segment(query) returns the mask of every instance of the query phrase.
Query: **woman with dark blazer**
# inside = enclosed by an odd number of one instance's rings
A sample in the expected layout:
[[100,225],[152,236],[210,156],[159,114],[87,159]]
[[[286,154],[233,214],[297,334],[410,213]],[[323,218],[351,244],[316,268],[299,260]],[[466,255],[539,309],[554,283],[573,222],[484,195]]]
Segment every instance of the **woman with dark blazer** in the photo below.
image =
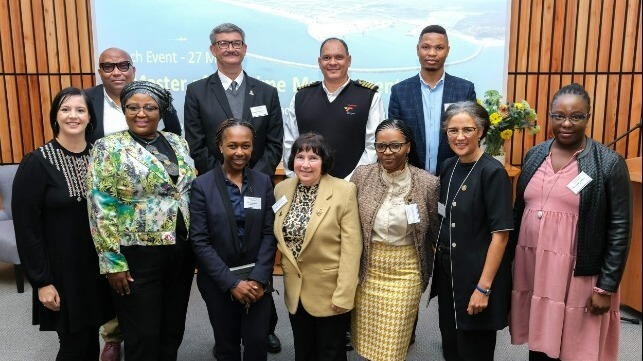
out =
[[284,274],[285,300],[293,331],[296,361],[346,361],[345,336],[348,312],[354,307],[355,292],[357,284],[362,242],[356,196],[356,188],[354,184],[327,174],[332,167],[332,153],[322,136],[312,133],[305,133],[294,141],[287,168],[294,170],[296,176],[281,182],[275,188],[275,217],[274,230],[282,256],[282,266]]
[[223,156],[223,164],[216,163],[213,169],[200,176],[193,182],[190,207],[191,221],[190,235],[198,269],[197,284],[206,305],[216,341],[215,356],[218,360],[241,360],[240,343],[244,344],[243,361],[267,360],[267,339],[272,306],[264,293],[270,291],[272,283],[272,272],[276,248],[276,244],[273,232],[274,213],[270,207],[275,203],[270,177],[248,167],[253,149],[254,129],[250,123],[236,119],[229,119],[222,122],[216,134],[216,141]]
[[480,144],[490,126],[488,112],[476,102],[467,101],[452,104],[443,115],[442,125],[449,139],[449,144],[456,156],[445,161],[440,172],[441,187],[438,211],[442,217],[437,243],[431,295],[438,295],[439,313],[439,323],[442,339],[443,355],[447,361],[456,360],[467,360],[493,361],[497,331],[507,326],[511,285],[509,252],[505,252],[509,234],[513,227],[512,214],[512,190],[510,181],[503,165],[482,150]]
[[360,271],[360,283],[357,290],[356,305],[352,317],[352,329],[353,345],[361,356],[374,361],[405,360],[421,297],[429,282],[433,258],[432,241],[437,233],[437,205],[439,193],[439,178],[415,166],[419,163],[412,131],[402,120],[388,119],[380,123],[375,132],[375,148],[378,160],[377,164],[358,166],[350,180],[357,185],[359,210],[363,236],[363,248]]

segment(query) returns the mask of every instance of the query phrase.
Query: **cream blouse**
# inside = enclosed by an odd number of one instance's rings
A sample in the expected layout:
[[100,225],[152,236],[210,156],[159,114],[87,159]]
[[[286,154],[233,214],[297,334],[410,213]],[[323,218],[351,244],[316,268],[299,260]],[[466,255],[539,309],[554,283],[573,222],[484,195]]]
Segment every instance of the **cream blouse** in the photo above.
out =
[[408,224],[405,207],[406,205],[405,198],[409,194],[411,187],[411,173],[408,167],[403,168],[405,169],[391,173],[382,168],[380,175],[382,179],[387,186],[387,192],[377,213],[374,221],[372,237],[372,242],[378,242],[390,245],[400,246],[413,244],[413,228],[408,226]]

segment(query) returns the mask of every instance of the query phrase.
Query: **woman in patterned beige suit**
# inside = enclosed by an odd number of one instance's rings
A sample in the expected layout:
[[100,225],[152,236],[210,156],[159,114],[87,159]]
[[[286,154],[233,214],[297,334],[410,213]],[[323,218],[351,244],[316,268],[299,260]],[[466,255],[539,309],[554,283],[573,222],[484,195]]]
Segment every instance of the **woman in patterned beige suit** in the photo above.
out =
[[421,295],[428,285],[433,251],[430,244],[437,230],[437,205],[439,193],[439,179],[416,166],[419,162],[411,129],[402,120],[386,119],[377,127],[375,147],[378,159],[376,164],[361,166],[356,169],[351,180],[357,185],[359,212],[363,235],[363,248],[352,328],[354,347],[361,356],[374,361],[392,361],[405,360]]
[[355,185],[342,179],[333,177],[328,174],[333,164],[332,152],[321,135],[306,132],[295,140],[287,167],[294,170],[296,176],[279,183],[275,188],[275,216],[274,231],[282,257],[282,264],[284,275],[285,301],[289,314],[294,337],[295,361],[343,361],[347,359],[345,347],[345,334],[348,312],[353,309],[362,244]]

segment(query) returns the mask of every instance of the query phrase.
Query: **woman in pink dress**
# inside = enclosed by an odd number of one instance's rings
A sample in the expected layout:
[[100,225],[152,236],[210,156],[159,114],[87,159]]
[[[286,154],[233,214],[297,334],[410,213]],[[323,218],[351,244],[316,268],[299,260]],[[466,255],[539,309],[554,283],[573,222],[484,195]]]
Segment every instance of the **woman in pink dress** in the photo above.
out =
[[554,95],[550,108],[549,118],[554,138],[537,145],[526,154],[518,184],[514,210],[515,230],[511,237],[513,242],[517,242],[514,265],[510,328],[512,344],[529,344],[529,360],[600,361],[617,360],[620,321],[618,288],[627,258],[631,231],[631,193],[629,175],[624,159],[620,155],[585,135],[591,107],[588,93],[579,85],[575,83],[562,88]]

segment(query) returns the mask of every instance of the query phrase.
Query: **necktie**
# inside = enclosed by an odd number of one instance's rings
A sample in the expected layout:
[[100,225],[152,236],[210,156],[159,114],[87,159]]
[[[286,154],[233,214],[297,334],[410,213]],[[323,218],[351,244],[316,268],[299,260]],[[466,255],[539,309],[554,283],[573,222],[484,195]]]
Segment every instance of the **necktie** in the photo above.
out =
[[230,90],[234,92],[236,92],[236,91],[238,87],[238,83],[236,81],[232,81],[231,85],[230,86]]

